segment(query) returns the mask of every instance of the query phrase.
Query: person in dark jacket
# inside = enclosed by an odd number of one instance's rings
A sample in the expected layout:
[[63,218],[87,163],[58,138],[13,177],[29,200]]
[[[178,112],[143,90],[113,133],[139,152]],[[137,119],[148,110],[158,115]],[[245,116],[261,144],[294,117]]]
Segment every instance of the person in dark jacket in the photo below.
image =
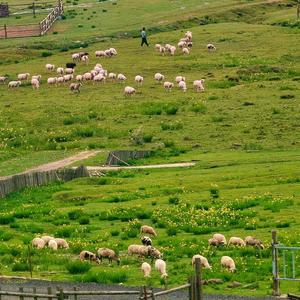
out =
[[147,36],[145,27],[144,26],[141,32],[141,36],[142,40],[141,45],[142,47],[145,43],[148,47],[149,45],[147,40]]

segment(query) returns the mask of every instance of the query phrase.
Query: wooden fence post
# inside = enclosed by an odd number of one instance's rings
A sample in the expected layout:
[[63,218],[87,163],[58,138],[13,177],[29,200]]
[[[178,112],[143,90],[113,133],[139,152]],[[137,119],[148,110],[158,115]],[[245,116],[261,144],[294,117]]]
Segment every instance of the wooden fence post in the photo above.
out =
[[35,6],[35,2],[33,2],[32,5],[33,15],[35,19],[36,17],[36,11]]
[[196,272],[195,279],[195,296],[196,296],[195,300],[203,300],[202,282],[201,273],[201,262],[200,258],[196,258],[195,261],[195,274]]
[[300,15],[300,2],[297,6],[297,19],[299,19]]
[[[48,295],[51,295],[52,293],[52,288],[50,287],[48,287],[47,290]],[[52,300],[52,298],[48,298],[48,300]]]
[[189,300],[193,300],[192,297],[192,290],[193,282],[192,277],[189,277],[188,282],[190,284],[189,289]]
[[[74,294],[74,300],[77,300],[77,294]],[[76,293],[77,289],[75,286],[73,289]]]
[[147,288],[144,284],[143,289],[144,298],[142,299],[147,300],[148,299],[147,294]]
[[64,289],[60,288],[58,290],[58,300],[64,300],[64,295],[63,290]]
[[[20,293],[23,293],[24,292],[23,287],[20,287],[19,290]],[[24,300],[24,296],[20,295],[20,300]]]
[[[37,290],[36,292],[36,287],[33,287],[33,293],[36,294]],[[38,300],[38,296],[37,298],[36,296],[32,299],[37,300]]]
[[278,258],[278,250],[276,246],[278,245],[278,242],[277,231],[273,230],[272,233],[272,260],[273,278],[273,294],[274,296],[278,296],[280,295],[279,284],[279,277]]
[[33,272],[32,263],[31,255],[32,256],[30,243],[28,246],[28,260],[30,275],[32,279],[32,270]]
[[[2,295],[0,293],[0,300],[2,300]],[[1,292],[1,288],[0,286],[0,290]]]
[[4,34],[6,40],[7,38],[7,26],[8,25],[4,24]]

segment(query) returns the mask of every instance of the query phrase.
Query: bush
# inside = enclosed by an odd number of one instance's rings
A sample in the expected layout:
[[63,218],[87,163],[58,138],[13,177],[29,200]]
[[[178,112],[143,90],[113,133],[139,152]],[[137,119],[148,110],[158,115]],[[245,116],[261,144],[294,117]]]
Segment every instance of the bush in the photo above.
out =
[[169,115],[176,115],[177,111],[178,111],[178,107],[171,105],[166,105],[164,109],[166,114]]
[[74,262],[69,262],[66,266],[66,268],[70,274],[81,274],[89,271],[91,268],[92,267],[90,263],[86,262],[76,261],[72,261]]
[[168,201],[170,205],[171,204],[177,205],[179,202],[179,198],[177,197],[170,197]]
[[167,235],[170,236],[176,236],[177,234],[177,229],[175,228],[168,228],[167,231]]
[[68,216],[70,220],[76,220],[80,218],[82,216],[83,212],[81,209],[76,209],[78,210],[75,210],[68,212]]
[[12,215],[0,215],[0,225],[6,225],[10,223],[12,223],[16,220],[15,219]]
[[119,230],[111,230],[110,233],[112,237],[117,236],[120,234]]
[[43,51],[41,54],[42,57],[48,57],[53,55],[53,53],[49,51]]
[[79,224],[82,225],[86,225],[90,223],[90,221],[89,217],[85,216],[81,217],[79,220]]
[[204,113],[208,110],[207,109],[206,105],[202,102],[196,104],[195,105],[194,103],[191,109],[193,112],[200,113]]
[[30,271],[30,268],[28,264],[26,263],[20,263],[22,262],[13,264],[12,269],[13,272],[23,272]]
[[121,270],[115,271],[111,270],[107,271],[106,270],[103,270],[99,271],[86,273],[82,278],[83,283],[84,282],[94,282],[104,284],[119,283],[123,283],[127,281],[128,279],[127,271],[125,270]]
[[63,226],[57,230],[55,234],[58,237],[63,238],[67,238],[71,236],[74,230],[72,227]]
[[143,141],[146,143],[151,143],[153,138],[154,137],[150,134],[146,135],[143,136]]

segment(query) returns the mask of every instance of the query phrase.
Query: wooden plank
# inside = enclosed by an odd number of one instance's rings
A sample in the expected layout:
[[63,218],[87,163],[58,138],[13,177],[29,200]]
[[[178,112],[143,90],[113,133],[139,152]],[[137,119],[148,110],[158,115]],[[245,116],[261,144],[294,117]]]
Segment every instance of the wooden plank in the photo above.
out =
[[177,287],[163,291],[155,293],[154,296],[159,296],[169,294],[183,289],[190,288],[191,286],[191,284],[189,283],[178,287]]

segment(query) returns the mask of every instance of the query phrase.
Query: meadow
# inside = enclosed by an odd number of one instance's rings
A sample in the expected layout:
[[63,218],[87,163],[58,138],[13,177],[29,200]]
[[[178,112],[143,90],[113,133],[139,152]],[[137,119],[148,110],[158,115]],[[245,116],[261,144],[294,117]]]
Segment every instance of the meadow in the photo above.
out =
[[[0,41],[0,74],[15,80],[17,73],[42,74],[42,84],[40,90],[33,90],[28,82],[15,90],[8,90],[6,85],[0,85],[0,176],[13,174],[43,163],[66,157],[84,149],[103,149],[99,155],[82,163],[89,165],[102,165],[109,150],[124,149],[149,149],[153,151],[152,157],[129,163],[138,164],[196,161],[196,167],[184,169],[111,172],[100,178],[87,178],[15,193],[0,201],[0,270],[1,274],[29,276],[27,246],[35,235],[46,234],[67,238],[72,248],[54,253],[48,249],[33,250],[33,275],[40,278],[140,285],[145,283],[139,268],[141,261],[126,255],[127,245],[140,242],[138,229],[141,224],[153,225],[159,232],[153,244],[162,251],[167,262],[170,287],[183,283],[193,271],[190,258],[197,253],[203,253],[213,265],[212,271],[204,271],[204,278],[223,278],[224,284],[205,286],[205,292],[212,293],[263,295],[271,293],[271,257],[270,242],[272,229],[278,229],[280,242],[299,247],[300,225],[298,216],[300,211],[299,91],[300,87],[299,30],[294,1],[178,1],[86,1],[80,0],[75,3],[67,1],[64,18],[44,37]],[[76,75],[88,71],[98,62],[111,72],[126,74],[126,84],[136,87],[138,93],[131,98],[123,95],[124,84],[108,81],[104,84],[84,83],[80,95],[72,94],[66,85],[48,88],[46,81],[53,73],[46,72],[44,67],[47,62],[63,67],[80,48],[92,54],[89,66],[78,63]],[[262,239],[267,246],[264,250],[250,248],[238,249],[233,247],[211,248],[206,240],[215,232],[223,232],[227,237],[252,235]],[[106,262],[99,266],[78,262],[78,253],[84,249],[94,251],[100,247],[111,247],[121,254],[121,266],[109,266]],[[187,29],[193,32],[193,46],[190,55],[162,56],[153,50],[155,43],[176,44]],[[174,81],[176,74],[187,77],[188,91],[184,93],[176,87],[169,93],[152,78],[157,71],[163,73],[168,81]],[[219,262],[222,255],[230,255],[236,260],[238,273],[231,274],[221,269]],[[149,28],[150,48],[140,48],[139,29],[144,25]],[[96,59],[93,53],[110,47],[117,48],[118,56],[111,58]],[[205,93],[196,93],[192,88],[192,80],[205,78]],[[299,293],[299,284],[282,284],[283,291]],[[154,272],[149,284],[160,287],[162,283]],[[144,75],[144,82],[141,87],[133,82],[136,74]],[[209,54],[205,45],[212,42],[218,50]],[[231,281],[241,282],[241,287],[229,288]]]

